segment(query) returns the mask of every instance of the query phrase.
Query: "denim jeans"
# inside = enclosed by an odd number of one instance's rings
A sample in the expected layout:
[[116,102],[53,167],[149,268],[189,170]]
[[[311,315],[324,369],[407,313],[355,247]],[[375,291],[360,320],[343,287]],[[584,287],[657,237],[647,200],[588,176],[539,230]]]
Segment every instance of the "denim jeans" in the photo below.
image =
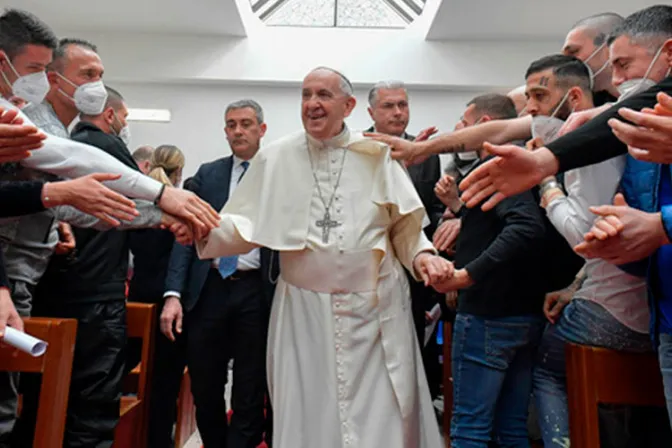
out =
[[452,448],[487,448],[491,440],[503,448],[529,447],[527,424],[528,408],[532,383],[532,369],[538,343],[544,327],[543,319],[538,316],[518,316],[499,318],[488,318],[459,313],[456,317],[453,331],[452,360],[454,396],[454,407],[451,428]]
[[[533,376],[534,380],[534,390],[544,445],[548,448],[565,448],[569,446],[569,428],[566,381],[565,344],[569,342],[626,351],[643,352],[652,351],[652,345],[648,334],[635,332],[622,324],[601,306],[593,302],[575,298],[565,308],[556,325],[548,325],[543,335]],[[623,428],[628,425],[608,424],[616,419],[627,421],[627,407],[610,407],[600,410],[602,419],[608,427],[602,436],[608,437],[614,425]]]
[[664,389],[667,406],[668,415],[670,420],[670,424],[672,427],[672,334],[666,334],[660,333],[659,338],[658,357],[663,379]]

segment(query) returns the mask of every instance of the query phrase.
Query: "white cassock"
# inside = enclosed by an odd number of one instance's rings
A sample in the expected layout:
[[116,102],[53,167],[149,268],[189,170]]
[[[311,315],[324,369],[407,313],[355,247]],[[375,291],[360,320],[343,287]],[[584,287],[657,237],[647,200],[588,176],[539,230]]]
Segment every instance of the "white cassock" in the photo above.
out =
[[[270,322],[267,362],[271,400],[274,408],[274,447],[279,448],[438,448],[442,445],[413,326],[408,283],[401,264],[411,271],[414,257],[421,251],[434,251],[422,230],[426,218],[424,208],[404,168],[389,156],[389,147],[346,130],[329,142],[319,142],[301,131],[263,148],[254,158],[247,173],[222,211],[221,225],[196,246],[201,259],[245,253],[254,247],[263,246],[280,251],[280,278],[276,289]],[[325,207],[313,175],[313,168],[324,200],[328,205],[343,165],[342,175],[330,209],[331,219],[339,224],[330,229],[328,243],[323,241]]]

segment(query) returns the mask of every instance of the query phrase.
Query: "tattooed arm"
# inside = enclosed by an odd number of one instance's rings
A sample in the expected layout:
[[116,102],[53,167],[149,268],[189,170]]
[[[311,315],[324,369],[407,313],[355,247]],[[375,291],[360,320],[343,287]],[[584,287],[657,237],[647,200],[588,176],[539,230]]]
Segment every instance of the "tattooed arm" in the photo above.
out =
[[424,155],[471,151],[480,150],[484,142],[488,142],[494,144],[504,144],[516,140],[529,139],[531,136],[531,127],[532,119],[530,115],[518,118],[503,120],[493,120],[477,125],[464,128],[454,132],[445,133],[425,142],[420,143],[420,152]]

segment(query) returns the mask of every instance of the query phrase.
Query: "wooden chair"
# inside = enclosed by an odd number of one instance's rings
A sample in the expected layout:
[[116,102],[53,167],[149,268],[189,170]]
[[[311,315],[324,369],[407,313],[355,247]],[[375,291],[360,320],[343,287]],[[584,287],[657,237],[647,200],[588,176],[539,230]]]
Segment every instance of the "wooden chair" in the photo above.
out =
[[452,363],[452,322],[443,321],[443,391],[444,403],[443,426],[444,439],[446,444],[446,448],[451,448],[450,433],[450,426],[452,417],[453,401]]
[[0,365],[3,371],[41,373],[42,377],[40,393],[40,398],[33,444],[33,448],[62,448],[66,421],[69,390],[77,327],[77,321],[73,319],[29,318],[24,320],[25,332],[48,343],[47,351],[42,357],[34,357],[22,352],[16,353],[15,349],[7,346],[0,349]]
[[146,434],[149,405],[150,383],[148,379],[151,374],[154,345],[154,328],[156,316],[156,305],[133,302],[127,302],[127,333],[129,338],[138,338],[142,340],[142,344],[140,368],[137,374],[137,388],[134,396],[122,396],[120,408],[120,419],[115,431],[114,447],[119,448],[144,448],[146,444]]
[[569,410],[570,442],[572,448],[598,448],[600,444],[598,409],[598,403],[665,407],[662,377],[657,359],[654,354],[640,354],[623,352],[569,343],[566,350],[568,406]]
[[189,439],[196,431],[197,427],[194,401],[191,391],[191,382],[188,368],[185,368],[182,380],[179,394],[177,402],[177,413],[175,437],[175,446],[178,448],[184,447]]

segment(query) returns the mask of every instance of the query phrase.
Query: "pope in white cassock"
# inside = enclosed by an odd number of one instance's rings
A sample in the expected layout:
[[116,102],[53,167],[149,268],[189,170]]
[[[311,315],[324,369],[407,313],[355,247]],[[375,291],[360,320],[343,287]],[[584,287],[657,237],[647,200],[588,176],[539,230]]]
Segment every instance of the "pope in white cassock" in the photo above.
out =
[[279,251],[281,276],[276,291],[270,321],[267,365],[271,400],[274,408],[274,447],[279,448],[441,448],[441,439],[424,374],[410,310],[409,288],[402,266],[432,286],[452,277],[452,265],[438,256],[422,231],[427,216],[404,167],[391,159],[388,147],[349,130],[343,121],[356,105],[350,82],[340,72],[320,67],[304,78],[302,94],[302,118],[305,130],[266,146],[255,156],[243,180],[222,210],[220,225],[196,245],[200,257],[205,259],[246,253],[255,247],[264,246]]

